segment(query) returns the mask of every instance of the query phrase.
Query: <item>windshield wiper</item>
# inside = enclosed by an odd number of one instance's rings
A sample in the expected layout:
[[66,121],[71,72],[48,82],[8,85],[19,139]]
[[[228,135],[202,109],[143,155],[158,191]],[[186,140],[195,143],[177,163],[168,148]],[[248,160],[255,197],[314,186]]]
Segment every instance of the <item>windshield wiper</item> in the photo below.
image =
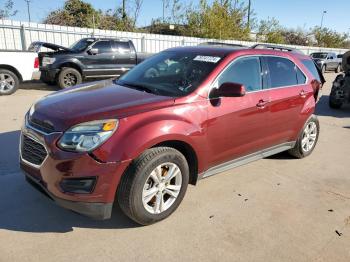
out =
[[121,81],[120,80],[116,82],[118,83],[116,84],[119,84],[123,86],[128,87],[142,91],[148,92],[149,93],[153,93],[153,94],[157,93],[156,90],[157,89],[153,89],[146,86],[134,83],[132,83]]

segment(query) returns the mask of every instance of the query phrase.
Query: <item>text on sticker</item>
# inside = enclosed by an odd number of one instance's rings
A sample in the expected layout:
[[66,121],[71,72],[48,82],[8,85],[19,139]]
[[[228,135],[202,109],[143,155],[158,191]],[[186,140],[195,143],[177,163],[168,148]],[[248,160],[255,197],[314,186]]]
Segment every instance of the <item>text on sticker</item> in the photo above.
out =
[[199,61],[213,63],[218,63],[216,62],[220,61],[221,58],[220,57],[208,56],[203,56],[199,55],[197,56],[192,60],[197,61]]

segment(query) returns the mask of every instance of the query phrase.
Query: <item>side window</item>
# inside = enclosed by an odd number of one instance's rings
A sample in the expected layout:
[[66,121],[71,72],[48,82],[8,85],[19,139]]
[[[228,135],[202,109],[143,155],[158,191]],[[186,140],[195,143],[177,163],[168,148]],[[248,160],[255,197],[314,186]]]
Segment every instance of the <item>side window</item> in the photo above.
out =
[[130,46],[128,42],[116,41],[114,41],[114,47],[112,47],[118,51],[118,52],[123,54],[128,53],[130,53]]
[[319,72],[316,67],[315,63],[311,60],[302,60],[303,65],[304,65],[317,81],[322,82],[321,79],[320,73]]
[[270,88],[275,88],[288,86],[297,85],[298,83],[297,76],[295,68],[296,68],[294,63],[288,59],[277,57],[267,57],[266,59],[269,70],[270,82]]
[[227,68],[219,78],[218,83],[219,86],[226,82],[232,82],[242,84],[245,86],[247,92],[261,90],[262,88],[262,83],[261,70],[260,59],[257,57],[248,57],[244,58],[241,58],[234,62]]
[[107,53],[111,53],[112,51],[112,49],[110,41],[100,41],[96,43],[95,43],[93,47],[91,48],[97,49],[99,50],[99,54]]
[[302,71],[296,66],[297,74],[297,78],[298,84],[305,84],[306,82],[306,77]]

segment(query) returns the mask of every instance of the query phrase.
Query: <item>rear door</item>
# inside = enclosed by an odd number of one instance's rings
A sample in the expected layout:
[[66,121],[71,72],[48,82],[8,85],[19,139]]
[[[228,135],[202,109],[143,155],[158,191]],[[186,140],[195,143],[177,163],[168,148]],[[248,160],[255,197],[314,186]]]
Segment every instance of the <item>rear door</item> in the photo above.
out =
[[268,98],[269,100],[268,90],[263,90],[263,82],[261,62],[259,57],[256,56],[240,57],[233,61],[219,76],[215,83],[213,88],[216,88],[222,84],[228,82],[233,82],[243,84],[246,89],[246,95],[242,97],[232,97],[234,98],[224,97],[219,99],[212,99],[209,101],[208,118],[208,147],[212,151],[210,152],[211,160],[208,166],[213,166],[260,150],[266,148],[266,142],[265,138],[268,131]]
[[136,63],[136,54],[135,52],[131,52],[131,48],[129,42],[125,41],[113,41],[112,44],[113,44],[114,58],[114,63],[119,75],[121,75],[125,73],[131,69]]
[[300,114],[308,97],[314,93],[311,86],[307,84],[307,78],[305,74],[294,62],[287,58],[275,56],[267,56],[263,58],[264,65],[267,69],[268,86],[270,98],[269,115],[268,119],[269,125],[269,133],[266,139],[273,145],[278,145],[295,140],[300,128],[300,122],[304,121],[304,117]]
[[87,77],[104,77],[115,76],[117,73],[117,69],[115,65],[115,61],[114,54],[112,49],[111,40],[102,40],[98,41],[91,46],[91,49],[97,49],[98,53],[94,55],[87,51],[87,54],[85,58],[85,68],[84,72]]

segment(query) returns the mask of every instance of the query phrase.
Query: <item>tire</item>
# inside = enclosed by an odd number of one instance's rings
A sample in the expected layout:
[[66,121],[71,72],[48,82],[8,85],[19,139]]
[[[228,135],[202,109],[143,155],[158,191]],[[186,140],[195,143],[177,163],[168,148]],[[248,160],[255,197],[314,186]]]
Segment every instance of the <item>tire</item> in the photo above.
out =
[[4,69],[0,69],[0,96],[3,95],[10,95],[14,93],[18,90],[20,82],[18,76],[14,73],[11,71]]
[[[288,151],[289,154],[294,157],[300,159],[309,156],[313,151],[318,141],[320,131],[320,127],[319,122],[316,116],[312,115],[307,121],[303,127],[298,138],[294,147]],[[309,128],[308,130],[315,130],[315,133],[311,132],[310,134],[309,132],[309,138],[307,139],[307,143],[309,143],[312,139],[313,141],[312,146],[310,143],[308,148],[307,149],[303,140],[306,139],[306,133],[307,128]],[[316,129],[310,129],[310,126],[311,127]]]
[[326,65],[323,65],[321,69],[323,75],[326,71]]
[[81,83],[82,83],[82,77],[81,73],[77,70],[73,68],[70,68],[66,67],[68,68],[63,68],[60,72],[58,78],[58,86],[62,89],[63,89],[77,85]]
[[333,91],[332,91],[329,97],[329,104],[330,108],[335,109],[339,109],[341,108],[343,104],[341,100],[340,102],[339,100],[335,98],[335,95]]
[[340,73],[341,71],[341,65],[339,64],[335,70],[335,73]]
[[[132,220],[141,225],[149,225],[162,220],[168,217],[177,209],[185,195],[189,181],[189,168],[185,157],[180,152],[175,149],[167,147],[158,147],[147,150],[134,160],[123,176],[119,185],[117,195],[119,205],[123,212]],[[159,170],[161,175],[160,177],[166,181],[169,169],[175,170],[175,176],[169,180],[169,185],[165,182],[158,183],[159,180],[155,170]],[[172,186],[176,197],[172,197],[167,193],[163,193]],[[163,205],[157,205],[159,199],[163,199]],[[177,188],[175,192],[175,187]]]

